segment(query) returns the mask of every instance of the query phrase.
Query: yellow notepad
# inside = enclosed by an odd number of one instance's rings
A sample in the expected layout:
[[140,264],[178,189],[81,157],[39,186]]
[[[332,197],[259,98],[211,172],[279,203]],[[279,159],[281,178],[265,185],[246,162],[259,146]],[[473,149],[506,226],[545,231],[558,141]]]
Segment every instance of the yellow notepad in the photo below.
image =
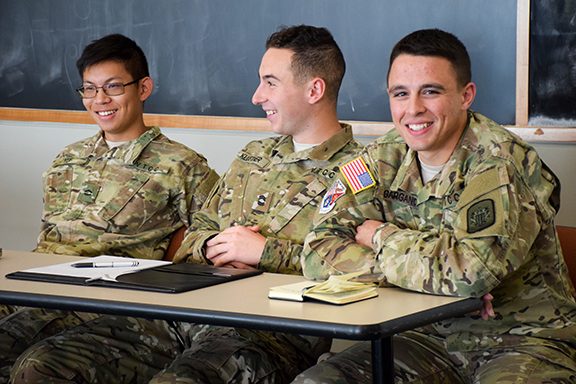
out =
[[352,278],[357,277],[361,273],[353,273],[351,274],[330,276],[328,280],[321,282],[306,281],[278,286],[270,287],[268,297],[272,299],[276,299],[296,301],[303,301],[307,299],[316,300],[333,304],[345,304],[362,300],[378,296],[377,286],[373,284],[348,281]]

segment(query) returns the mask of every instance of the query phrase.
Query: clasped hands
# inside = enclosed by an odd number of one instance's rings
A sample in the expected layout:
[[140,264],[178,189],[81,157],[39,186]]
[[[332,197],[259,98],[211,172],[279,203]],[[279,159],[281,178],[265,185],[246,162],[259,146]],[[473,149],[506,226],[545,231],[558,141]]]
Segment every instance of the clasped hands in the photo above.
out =
[[[370,219],[365,221],[356,228],[356,234],[355,238],[356,242],[372,249],[373,238],[376,231],[383,223],[379,221]],[[479,311],[482,319],[486,320],[491,317],[495,317],[495,314],[492,303],[493,297],[489,292],[482,297],[483,303],[483,308]]]
[[[245,269],[255,269],[259,262],[266,242],[265,237],[259,233],[259,226],[247,226],[235,225],[224,230],[206,242],[206,258],[212,262],[215,266],[226,266]],[[372,248],[372,240],[376,230],[384,223],[374,220],[367,220],[357,227],[355,239],[359,244]],[[483,307],[480,311],[481,317],[485,320],[495,316],[492,304],[493,297],[489,292],[482,297],[483,303]]]
[[258,225],[252,226],[247,226],[235,225],[224,230],[206,242],[205,254],[207,259],[211,261],[216,267],[230,267],[246,269],[255,269],[259,262],[265,245],[266,240],[264,236],[259,233],[260,229]]

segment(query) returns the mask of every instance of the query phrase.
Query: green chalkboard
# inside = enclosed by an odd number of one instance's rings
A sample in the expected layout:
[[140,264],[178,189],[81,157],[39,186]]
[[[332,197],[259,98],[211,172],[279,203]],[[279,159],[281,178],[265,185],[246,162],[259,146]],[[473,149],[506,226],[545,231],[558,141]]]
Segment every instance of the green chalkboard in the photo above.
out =
[[261,109],[252,105],[250,100],[258,81],[257,72],[266,37],[281,25],[312,24],[329,28],[344,51],[348,66],[340,96],[338,109],[341,119],[373,121],[390,121],[385,79],[389,50],[398,39],[415,29],[437,27],[455,33],[468,47],[473,61],[473,79],[478,84],[479,92],[473,108],[505,124],[513,124],[515,117],[516,0],[161,0],[0,0],[0,106],[45,109],[82,110],[82,104],[73,90],[81,83],[75,67],[75,60],[88,42],[109,33],[122,33],[136,40],[146,53],[156,85],[156,91],[146,104],[146,112],[170,114],[263,117]]
[[539,126],[565,126],[572,127],[576,126],[576,0],[537,0],[531,2],[530,41],[529,115],[529,124]]

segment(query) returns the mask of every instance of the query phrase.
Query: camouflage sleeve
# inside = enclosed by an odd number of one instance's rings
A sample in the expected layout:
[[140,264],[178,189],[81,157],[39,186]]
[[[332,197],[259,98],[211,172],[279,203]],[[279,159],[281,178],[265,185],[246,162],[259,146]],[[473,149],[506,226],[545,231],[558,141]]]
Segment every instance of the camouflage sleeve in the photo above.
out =
[[[383,221],[382,215],[373,202],[374,189],[361,192],[358,196],[348,194],[340,198],[333,213],[326,215],[317,214],[313,230],[306,236],[301,259],[303,274],[306,278],[316,280],[326,280],[329,275],[346,273],[364,270],[368,274],[374,273],[376,264],[373,250],[359,244],[355,241],[356,227],[364,222],[368,218]],[[381,280],[381,276],[373,275],[373,281]]]
[[179,204],[178,211],[181,219],[188,227],[192,221],[192,216],[200,209],[207,199],[213,187],[218,181],[219,177],[217,173],[208,166],[206,159],[199,156],[199,160],[196,164],[192,165],[184,177],[185,183],[183,190],[184,190],[185,197],[179,200]]
[[204,246],[206,241],[220,232],[218,209],[222,191],[224,186],[222,177],[213,187],[201,209],[192,215],[190,222],[191,223],[187,230],[183,241],[174,257],[174,262],[188,262],[205,264],[209,263],[205,257]]
[[[508,275],[518,270],[534,256],[530,251],[543,223],[553,221],[553,210],[541,206],[533,188],[527,185],[526,181],[512,165],[501,164],[470,177],[454,210],[441,210],[443,228],[425,231],[402,229],[391,223],[386,223],[377,230],[373,239],[373,247],[378,256],[377,265],[389,282],[395,285],[412,290],[436,294],[460,296],[480,296],[492,290]],[[549,191],[542,193],[550,195],[554,186],[542,179],[540,189]]]
[[291,274],[302,274],[301,270],[300,255],[302,251],[302,245],[293,241],[285,239],[281,239],[273,237],[266,237],[266,242],[258,267],[258,269],[276,273]]

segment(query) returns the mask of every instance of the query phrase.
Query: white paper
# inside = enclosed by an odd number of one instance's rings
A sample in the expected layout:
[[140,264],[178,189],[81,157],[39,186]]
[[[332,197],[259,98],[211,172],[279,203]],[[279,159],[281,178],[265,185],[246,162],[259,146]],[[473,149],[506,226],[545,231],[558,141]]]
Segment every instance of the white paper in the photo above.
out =
[[[21,272],[26,272],[46,274],[74,277],[78,277],[96,280],[98,279],[114,281],[120,275],[172,263],[170,261],[126,258],[117,256],[102,255],[90,258],[82,258],[72,262],[28,269]],[[128,261],[138,260],[139,266],[123,267],[94,267],[82,268],[72,267],[72,264],[80,262],[109,262]]]

